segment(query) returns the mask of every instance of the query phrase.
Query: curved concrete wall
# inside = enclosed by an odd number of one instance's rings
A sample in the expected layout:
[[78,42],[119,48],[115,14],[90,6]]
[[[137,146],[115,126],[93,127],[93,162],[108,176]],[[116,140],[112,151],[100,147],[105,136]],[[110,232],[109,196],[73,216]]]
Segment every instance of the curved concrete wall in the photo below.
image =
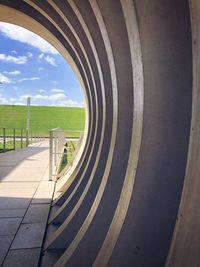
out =
[[[79,155],[79,160],[68,179],[62,181],[62,193],[52,206],[47,232],[41,266],[113,266],[136,266],[140,267],[175,266],[198,266],[200,260],[198,250],[200,243],[198,236],[199,221],[198,204],[200,198],[198,193],[199,185],[198,177],[199,133],[198,65],[199,59],[199,1],[175,0],[171,1],[157,0],[152,1],[146,0],[48,0],[44,1],[34,0],[14,1],[0,0],[0,20],[15,23],[36,32],[53,44],[72,65],[82,84],[87,100],[88,122],[84,145]],[[192,55],[192,44],[193,48],[194,62]]]

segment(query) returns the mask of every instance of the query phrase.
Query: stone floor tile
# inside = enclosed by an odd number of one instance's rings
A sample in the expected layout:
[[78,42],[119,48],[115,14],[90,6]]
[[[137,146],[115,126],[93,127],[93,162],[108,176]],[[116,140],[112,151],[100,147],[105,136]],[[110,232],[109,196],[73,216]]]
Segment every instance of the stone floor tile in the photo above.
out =
[[35,167],[40,168],[44,168],[45,166],[45,169],[48,165],[48,162],[46,161],[39,161],[36,159],[27,159],[25,160],[21,163],[20,163],[19,167],[22,168],[20,167],[25,168],[30,168],[34,167],[35,169]]
[[37,191],[34,196],[31,203],[33,204],[33,203],[37,204],[36,203],[40,204],[38,203],[51,203],[53,194],[53,191]]
[[13,235],[10,235],[6,236],[1,236],[0,239],[0,266],[2,266],[2,263],[6,255],[9,248],[14,237],[14,235],[12,236]]
[[50,206],[50,204],[31,204],[29,207],[27,212],[23,220],[23,223],[31,223],[46,222],[48,217]]
[[[35,167],[37,168],[31,168],[31,172],[29,167],[25,168],[26,167],[20,167],[13,170],[5,175],[5,169],[3,174],[0,174],[0,179],[2,179],[4,181],[40,181],[43,176],[44,172],[45,172],[45,168],[41,168]],[[2,166],[1,169],[3,168]]]
[[7,197],[0,197],[0,209],[26,209],[28,206],[31,200],[31,198],[25,198],[9,197],[11,198]]
[[45,173],[44,172],[43,176],[41,180],[45,182],[45,181],[49,181],[49,166],[47,166]]
[[12,218],[23,217],[26,211],[26,209],[9,209],[7,210],[0,210],[0,218]]
[[10,173],[12,172],[13,168],[14,167],[9,167],[1,166],[0,179],[2,181],[4,181],[6,176]]
[[25,190],[21,188],[4,188],[6,189],[1,189],[0,192],[0,198],[5,197],[9,197],[13,198],[17,197],[24,198],[29,197],[27,198],[32,198],[36,190],[35,188],[26,188]]
[[3,235],[14,235],[17,231],[21,222],[22,219],[20,218],[0,218],[0,233],[1,237]]
[[9,188],[7,189],[16,188],[14,189],[21,188],[23,189],[28,188],[37,188],[38,184],[38,182],[0,182],[0,190],[3,189]]
[[35,223],[31,224],[21,224],[20,228],[12,244],[11,249],[19,249],[32,248],[36,248],[41,247],[44,234],[45,230],[46,223]]
[[37,190],[40,191],[44,191],[42,192],[47,191],[53,191],[54,190],[55,182],[53,181],[41,181]]
[[39,258],[40,254],[40,249],[24,249],[22,250],[10,250],[4,262],[3,267],[37,267],[38,265]]

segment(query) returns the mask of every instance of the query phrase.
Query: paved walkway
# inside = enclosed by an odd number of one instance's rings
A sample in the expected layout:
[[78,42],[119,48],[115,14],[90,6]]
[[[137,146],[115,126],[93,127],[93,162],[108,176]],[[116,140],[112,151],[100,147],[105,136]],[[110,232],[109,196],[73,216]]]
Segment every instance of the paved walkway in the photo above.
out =
[[0,266],[7,267],[14,267],[18,266],[29,267],[37,267],[44,235],[51,202],[54,189],[54,182],[48,181],[48,167],[49,155],[48,142],[40,142],[23,149],[0,154]]

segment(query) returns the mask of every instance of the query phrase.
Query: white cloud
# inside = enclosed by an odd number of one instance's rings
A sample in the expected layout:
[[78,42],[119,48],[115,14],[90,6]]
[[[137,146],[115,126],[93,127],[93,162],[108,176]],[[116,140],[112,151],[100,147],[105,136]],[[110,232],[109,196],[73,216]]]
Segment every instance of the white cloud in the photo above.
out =
[[33,97],[31,95],[27,94],[25,95],[21,95],[19,99],[19,101],[23,101],[27,99],[29,97]]
[[65,93],[65,90],[61,89],[51,89],[51,92],[56,93]]
[[51,106],[76,107],[84,107],[84,104],[85,103],[76,101],[69,99],[68,100],[66,95],[62,93],[57,93],[59,94],[53,94],[49,95],[45,94],[41,94],[31,95],[27,94],[25,95],[21,95],[19,99],[20,103],[25,103],[28,96],[29,97],[31,98],[31,105],[42,105]]
[[38,70],[39,71],[41,71],[45,69],[43,67],[39,67]]
[[48,63],[53,66],[57,66],[56,63],[56,59],[52,57],[51,57],[48,55],[44,57],[44,60]]
[[37,35],[21,27],[7,23],[1,22],[0,25],[0,32],[1,32],[7,37],[11,39],[19,41],[23,43],[25,43],[34,47],[38,48],[41,52],[45,53],[54,54],[58,54],[57,50],[51,45],[46,41]]
[[30,58],[33,57],[33,54],[30,52],[25,53],[28,55],[26,56]]
[[41,53],[38,57],[39,59],[43,59],[44,55],[44,53]]
[[58,81],[53,81],[50,83],[57,84],[58,84]]
[[64,93],[57,93],[59,94],[54,94],[49,96],[49,100],[52,101],[56,101],[63,100],[67,97],[66,96]]
[[0,104],[8,104],[9,103],[7,99],[5,98],[0,98]]
[[42,89],[38,90],[39,93],[46,93],[46,90]]
[[12,82],[11,81],[8,77],[1,73],[0,74],[0,83],[6,84],[5,83],[7,84]]
[[39,100],[45,100],[53,102],[60,101],[66,99],[66,95],[62,93],[57,93],[59,94],[45,95],[38,94],[34,95],[30,95],[26,94],[27,95],[21,95],[20,97],[20,101],[24,101],[22,100],[27,99],[27,97],[32,97],[30,98],[34,101]]
[[75,100],[67,99],[69,100],[61,101],[59,102],[58,105],[59,106],[74,107],[84,107],[84,103],[83,102],[79,103],[78,101],[73,101]]
[[12,50],[11,53],[16,54],[17,54],[17,51],[16,50]]
[[0,104],[8,104],[8,100],[0,94]]
[[38,95],[33,95],[32,98],[34,101],[37,100],[48,100],[48,96],[47,95],[43,95],[37,94]]
[[23,78],[18,80],[18,82],[29,81],[33,81],[41,79],[38,77],[30,77],[28,78]]
[[50,55],[45,56],[44,53],[40,53],[42,54],[39,54],[38,59],[46,61],[48,63],[53,66],[57,66],[56,63],[56,59],[54,57],[48,56]]
[[21,72],[17,70],[13,71],[9,71],[11,72],[4,71],[3,73],[11,75],[16,76],[21,74]]
[[10,101],[14,102],[18,100],[15,98],[10,98]]
[[38,58],[39,60],[43,60],[47,62],[48,63],[53,66],[57,66],[56,63],[56,59],[55,58],[48,55],[45,56],[44,53],[40,53],[42,54],[39,54]]
[[9,55],[4,54],[0,54],[0,61],[11,63],[20,64],[26,64],[27,62],[27,57],[25,56],[19,56],[17,57]]
[[26,105],[26,103],[18,102],[16,102],[12,104],[16,105]]

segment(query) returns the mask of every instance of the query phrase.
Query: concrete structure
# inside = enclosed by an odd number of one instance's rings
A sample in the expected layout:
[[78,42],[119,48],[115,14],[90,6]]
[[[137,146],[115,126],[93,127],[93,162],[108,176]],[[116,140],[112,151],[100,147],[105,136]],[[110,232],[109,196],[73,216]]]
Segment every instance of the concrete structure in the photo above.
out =
[[182,267],[200,266],[199,210],[200,198],[199,164],[200,159],[199,136],[200,129],[199,122],[200,107],[199,98],[199,80],[200,2],[196,0],[152,0],[47,0],[43,1],[33,0],[0,0],[0,20],[17,24],[32,30],[53,44],[70,63],[78,76],[84,90],[88,112],[85,137],[74,167],[58,186],[62,193],[52,207],[41,266],[96,266],[122,267],[127,266],[145,267],[170,266]]

